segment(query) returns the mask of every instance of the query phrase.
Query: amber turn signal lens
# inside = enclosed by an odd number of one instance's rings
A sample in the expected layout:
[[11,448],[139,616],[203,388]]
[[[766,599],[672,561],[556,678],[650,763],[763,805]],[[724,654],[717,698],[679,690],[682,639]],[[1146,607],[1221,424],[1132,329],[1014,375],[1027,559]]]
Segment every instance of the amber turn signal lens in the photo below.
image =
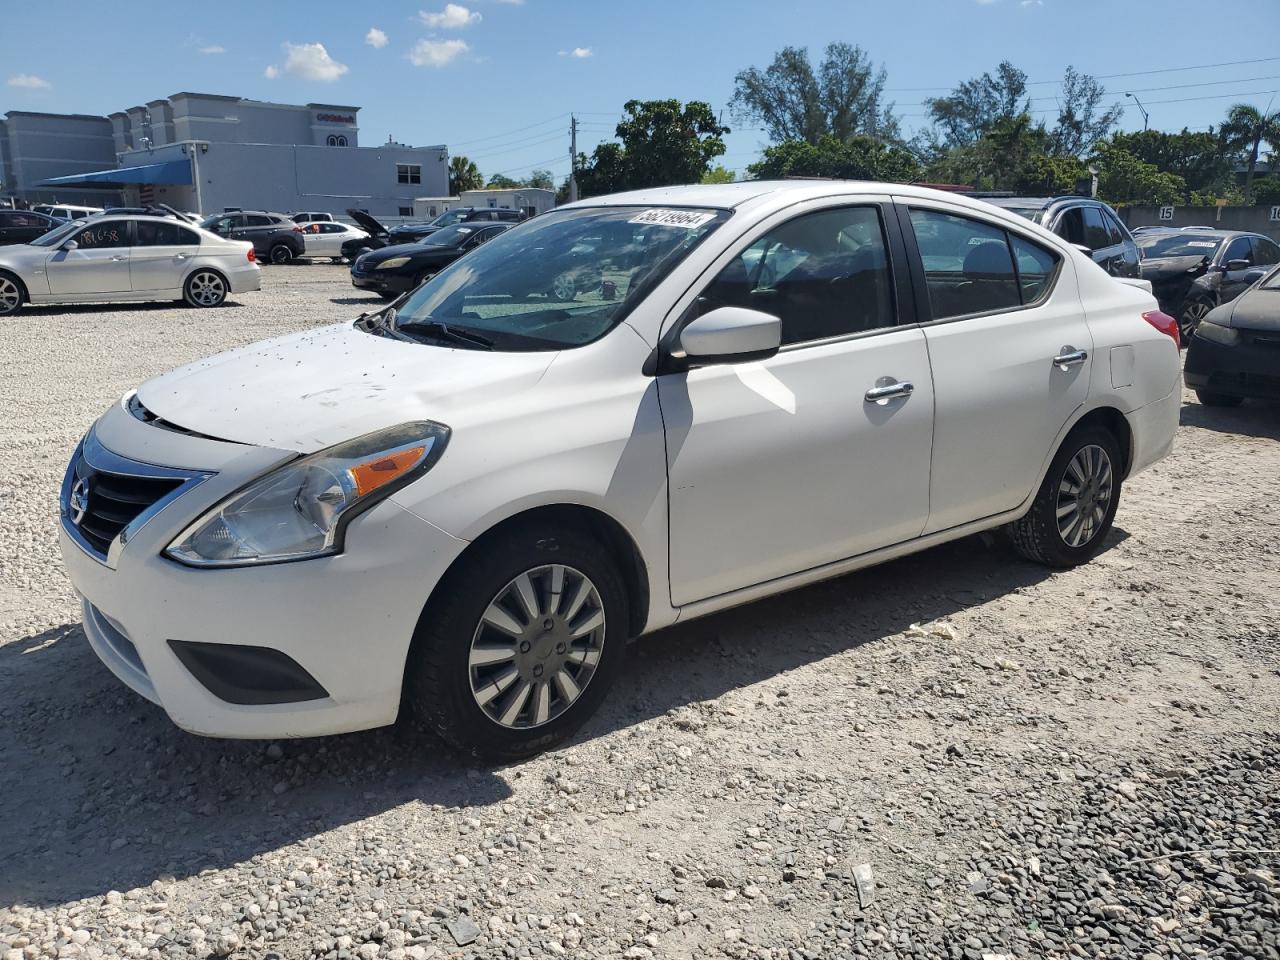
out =
[[349,468],[349,472],[355,484],[357,493],[362,496],[396,479],[420,463],[426,451],[426,446],[418,446],[397,451]]

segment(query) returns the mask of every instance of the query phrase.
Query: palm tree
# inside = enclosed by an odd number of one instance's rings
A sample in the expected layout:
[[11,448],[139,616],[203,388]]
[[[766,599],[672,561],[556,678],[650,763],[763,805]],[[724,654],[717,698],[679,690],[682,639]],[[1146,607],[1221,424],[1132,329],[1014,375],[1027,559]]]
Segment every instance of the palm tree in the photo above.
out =
[[1245,204],[1251,204],[1253,200],[1253,182],[1261,145],[1264,141],[1273,146],[1280,140],[1280,111],[1268,114],[1251,105],[1242,103],[1232,106],[1219,132],[1227,150],[1236,155],[1244,154],[1247,158],[1247,171],[1245,185]]
[[451,196],[459,196],[462,191],[479,189],[485,184],[475,162],[461,155],[451,157],[449,165],[449,191]]

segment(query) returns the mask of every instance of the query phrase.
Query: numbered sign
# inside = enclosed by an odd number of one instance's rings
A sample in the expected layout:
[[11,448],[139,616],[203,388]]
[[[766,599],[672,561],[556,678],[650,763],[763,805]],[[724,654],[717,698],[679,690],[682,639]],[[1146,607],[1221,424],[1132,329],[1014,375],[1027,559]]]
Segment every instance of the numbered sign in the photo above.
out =
[[1162,221],[1171,221],[1174,216],[1174,206],[1162,206],[1159,211],[1159,219]]
[[1272,206],[1270,210],[1270,221],[1276,222],[1280,222],[1280,206]]

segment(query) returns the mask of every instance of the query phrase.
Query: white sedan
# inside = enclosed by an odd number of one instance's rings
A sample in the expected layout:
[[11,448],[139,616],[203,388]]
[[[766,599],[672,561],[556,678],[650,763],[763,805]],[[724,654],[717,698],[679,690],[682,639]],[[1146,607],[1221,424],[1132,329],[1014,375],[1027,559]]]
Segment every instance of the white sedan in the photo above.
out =
[[[609,196],[558,208],[494,238],[378,314],[241,349],[148,380],[101,416],[73,454],[61,494],[61,546],[93,649],[120,678],[186,729],[211,736],[262,738],[328,734],[393,723],[402,707],[468,755],[521,758],[564,739],[594,711],[620,674],[631,637],[988,529],[1004,528],[1021,554],[1054,568],[1082,564],[1106,547],[1126,479],[1171,452],[1180,406],[1178,329],[1147,291],[1117,282],[1071,245],[1020,217],[958,196],[898,184],[800,181],[672,188]],[[566,271],[597,278],[567,302],[547,292]]]
[[314,221],[300,224],[303,234],[305,249],[303,255],[309,257],[330,257],[336,262],[343,258],[342,246],[345,241],[356,239],[364,239],[370,235],[366,231],[348,224],[337,222]]
[[260,272],[251,243],[226,240],[194,225],[163,216],[98,216],[61,225],[27,244],[0,247],[0,317],[17,312],[25,303],[42,304],[172,300],[184,301],[194,307],[217,307],[230,295],[260,289]]

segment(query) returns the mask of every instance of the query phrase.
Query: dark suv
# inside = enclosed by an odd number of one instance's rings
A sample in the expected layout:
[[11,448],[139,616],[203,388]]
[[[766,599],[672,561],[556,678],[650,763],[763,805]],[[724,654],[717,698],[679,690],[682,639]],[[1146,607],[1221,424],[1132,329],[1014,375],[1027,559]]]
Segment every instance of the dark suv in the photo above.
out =
[[988,202],[1022,216],[1050,230],[1069,242],[1088,250],[1093,260],[1114,276],[1136,278],[1141,275],[1139,251],[1132,236],[1113,210],[1107,204],[1092,198],[1077,196],[1062,196],[1049,198],[1006,197],[985,198]]
[[235,211],[210,216],[200,224],[203,228],[228,239],[249,241],[253,244],[258,260],[282,265],[303,254],[305,247],[303,229],[283,214],[260,211]]

